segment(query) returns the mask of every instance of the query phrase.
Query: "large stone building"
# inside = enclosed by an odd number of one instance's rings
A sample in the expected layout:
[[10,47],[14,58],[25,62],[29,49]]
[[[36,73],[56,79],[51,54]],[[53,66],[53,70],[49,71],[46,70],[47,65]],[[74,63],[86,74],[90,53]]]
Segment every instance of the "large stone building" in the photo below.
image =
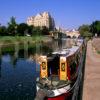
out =
[[48,12],[42,12],[44,13],[40,13],[35,16],[28,17],[27,22],[28,25],[38,26],[42,27],[45,26],[50,29],[54,29],[55,28],[55,24],[54,20]]

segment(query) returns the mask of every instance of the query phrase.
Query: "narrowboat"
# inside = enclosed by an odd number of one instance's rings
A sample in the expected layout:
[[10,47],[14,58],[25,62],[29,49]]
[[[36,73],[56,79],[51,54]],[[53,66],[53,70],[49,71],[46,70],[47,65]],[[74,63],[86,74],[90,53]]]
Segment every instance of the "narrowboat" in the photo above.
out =
[[80,59],[82,55],[83,41],[84,40],[77,40],[77,42],[70,48],[65,48],[61,50],[53,52],[49,55],[45,55],[41,56],[41,61],[39,61],[40,65],[40,77],[35,81],[37,81],[36,85],[37,89],[37,93],[36,97],[40,96],[42,94],[40,94],[41,92],[40,91],[45,94],[45,96],[44,100],[68,100],[68,97],[69,99],[71,94],[72,94],[74,86],[75,86],[75,83],[78,76],[78,71],[79,67]]

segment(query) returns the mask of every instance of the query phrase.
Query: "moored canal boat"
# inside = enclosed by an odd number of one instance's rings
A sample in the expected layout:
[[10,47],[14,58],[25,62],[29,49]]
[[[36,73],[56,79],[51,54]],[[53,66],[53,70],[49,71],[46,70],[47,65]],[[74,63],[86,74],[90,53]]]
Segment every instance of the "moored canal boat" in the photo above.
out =
[[39,96],[38,94],[40,94],[40,91],[44,91],[42,92],[45,93],[45,99],[48,100],[68,100],[68,99],[70,96],[73,90],[73,88],[75,85],[76,80],[78,76],[78,72],[80,60],[82,55],[83,41],[84,40],[78,40],[76,44],[71,48],[67,49],[63,49],[59,51],[54,52],[53,51],[51,55],[45,55],[41,56],[41,61],[39,62],[40,64],[40,76],[41,77],[37,78],[37,85],[36,83],[37,88],[37,96]]

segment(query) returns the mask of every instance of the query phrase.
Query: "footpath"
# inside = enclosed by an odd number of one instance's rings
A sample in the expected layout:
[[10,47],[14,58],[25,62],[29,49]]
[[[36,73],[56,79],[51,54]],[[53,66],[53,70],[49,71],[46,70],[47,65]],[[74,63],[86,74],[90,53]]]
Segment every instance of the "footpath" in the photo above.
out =
[[92,46],[92,41],[89,41],[87,44],[87,49],[86,60],[85,71],[84,82],[83,91],[83,95],[82,100],[100,100],[100,54],[97,54],[95,50]]

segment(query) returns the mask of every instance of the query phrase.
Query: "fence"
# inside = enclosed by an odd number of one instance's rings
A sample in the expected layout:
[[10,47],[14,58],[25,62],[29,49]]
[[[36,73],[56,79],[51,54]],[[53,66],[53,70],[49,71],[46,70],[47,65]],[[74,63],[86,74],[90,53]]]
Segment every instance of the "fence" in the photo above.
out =
[[85,47],[83,51],[83,53],[80,60],[79,68],[78,73],[78,77],[75,84],[73,91],[72,100],[82,100],[82,93],[83,89],[84,75],[84,68],[85,64],[86,50],[86,41],[85,43]]

